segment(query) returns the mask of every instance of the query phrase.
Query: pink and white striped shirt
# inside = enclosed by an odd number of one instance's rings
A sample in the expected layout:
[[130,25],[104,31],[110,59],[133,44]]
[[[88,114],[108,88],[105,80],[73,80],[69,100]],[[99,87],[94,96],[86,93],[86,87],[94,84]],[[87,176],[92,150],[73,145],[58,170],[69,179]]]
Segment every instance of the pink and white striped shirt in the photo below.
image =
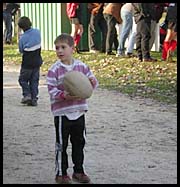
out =
[[80,112],[84,112],[88,110],[88,106],[86,100],[86,99],[72,101],[68,100],[61,99],[61,95],[64,91],[63,80],[65,73],[72,70],[79,71],[86,75],[88,78],[93,77],[96,82],[94,89],[98,87],[98,82],[96,78],[93,74],[90,69],[86,64],[79,60],[75,59],[73,59],[73,64],[71,65],[67,68],[68,65],[63,64],[60,60],[58,60],[49,68],[47,76],[47,82],[48,90],[50,97],[51,106],[51,110],[54,116],[59,116]]

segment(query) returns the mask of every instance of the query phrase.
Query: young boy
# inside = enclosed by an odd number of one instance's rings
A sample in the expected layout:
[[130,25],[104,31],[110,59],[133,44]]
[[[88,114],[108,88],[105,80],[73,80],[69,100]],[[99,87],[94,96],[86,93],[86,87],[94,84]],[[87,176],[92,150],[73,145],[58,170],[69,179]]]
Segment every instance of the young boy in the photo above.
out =
[[29,18],[24,16],[19,19],[18,24],[19,28],[23,30],[25,32],[20,36],[19,43],[19,52],[23,54],[22,57],[22,61],[19,79],[19,83],[22,88],[22,91],[23,97],[21,101],[22,104],[26,104],[32,106],[37,106],[38,94],[39,77],[40,71],[40,67],[42,63],[41,52],[41,38],[39,29],[31,28],[31,22]]
[[50,68],[47,75],[47,79],[48,91],[50,96],[51,106],[51,110],[54,116],[54,120],[56,133],[56,143],[55,147],[56,155],[56,177],[55,179],[57,183],[71,183],[71,179],[67,173],[68,165],[68,160],[67,149],[69,136],[72,147],[72,160],[74,165],[73,168],[74,174],[73,172],[72,178],[77,181],[81,183],[89,183],[90,179],[85,173],[83,166],[84,156],[83,150],[85,145],[85,113],[88,109],[87,103],[85,99],[81,99],[75,96],[70,95],[64,91],[63,78],[66,72],[75,70],[84,73],[89,79],[94,89],[98,86],[98,81],[90,70],[88,66],[81,61],[73,58],[72,56],[74,49],[74,43],[73,38],[68,34],[62,34],[56,38],[54,42],[56,48],[56,52],[58,59]]

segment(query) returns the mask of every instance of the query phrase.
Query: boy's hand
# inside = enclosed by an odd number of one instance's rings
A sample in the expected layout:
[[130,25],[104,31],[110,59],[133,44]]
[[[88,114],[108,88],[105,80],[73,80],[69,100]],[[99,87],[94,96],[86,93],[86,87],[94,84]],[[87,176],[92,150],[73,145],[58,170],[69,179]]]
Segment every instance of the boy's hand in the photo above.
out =
[[89,79],[93,87],[94,88],[96,84],[96,80],[92,77],[89,78]]
[[67,100],[80,100],[82,99],[77,96],[73,96],[68,93],[69,92],[64,92],[64,99]]

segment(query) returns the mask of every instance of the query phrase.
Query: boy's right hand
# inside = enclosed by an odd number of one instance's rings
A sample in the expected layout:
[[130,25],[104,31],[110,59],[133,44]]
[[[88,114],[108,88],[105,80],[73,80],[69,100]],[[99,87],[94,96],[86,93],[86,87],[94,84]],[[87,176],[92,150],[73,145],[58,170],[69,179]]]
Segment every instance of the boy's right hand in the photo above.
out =
[[67,100],[80,100],[82,99],[77,96],[73,96],[68,93],[69,92],[64,92],[64,99]]

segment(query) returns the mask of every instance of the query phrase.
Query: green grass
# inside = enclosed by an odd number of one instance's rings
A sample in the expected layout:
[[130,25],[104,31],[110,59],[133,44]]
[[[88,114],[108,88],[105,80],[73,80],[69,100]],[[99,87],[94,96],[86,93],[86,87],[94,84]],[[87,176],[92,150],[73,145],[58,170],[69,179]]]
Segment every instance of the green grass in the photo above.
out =
[[[177,63],[176,52],[173,58],[174,62],[169,62],[169,63],[161,61],[161,53],[157,52],[151,52],[152,56],[157,58],[159,61],[154,63],[150,62],[139,62],[135,59],[131,58],[120,58],[113,56],[107,56],[104,54],[91,54],[87,52],[83,52],[82,54],[74,54],[74,58],[77,58],[88,64],[100,83],[100,87],[108,89],[116,90],[134,97],[135,96],[140,96],[145,97],[152,98],[158,101],[170,104],[177,104]],[[18,51],[17,45],[4,45],[3,56],[3,64],[21,64],[21,56]],[[41,68],[42,72],[46,73],[49,67],[54,63],[56,59],[56,55],[54,51],[42,51],[42,55],[44,62]]]

